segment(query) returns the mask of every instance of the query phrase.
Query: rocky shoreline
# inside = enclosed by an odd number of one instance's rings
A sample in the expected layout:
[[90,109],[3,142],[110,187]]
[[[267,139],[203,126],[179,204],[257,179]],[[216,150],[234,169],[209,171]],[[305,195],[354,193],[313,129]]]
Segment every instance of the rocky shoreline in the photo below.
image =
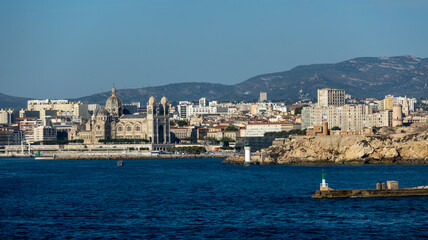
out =
[[[296,136],[275,142],[273,146],[253,153],[251,157],[251,164],[278,164],[301,165],[348,164],[428,164],[428,125],[392,128],[388,127],[382,128],[377,135],[365,136],[360,135],[356,136]],[[244,164],[244,156],[232,156],[225,159],[223,162],[227,163]]]

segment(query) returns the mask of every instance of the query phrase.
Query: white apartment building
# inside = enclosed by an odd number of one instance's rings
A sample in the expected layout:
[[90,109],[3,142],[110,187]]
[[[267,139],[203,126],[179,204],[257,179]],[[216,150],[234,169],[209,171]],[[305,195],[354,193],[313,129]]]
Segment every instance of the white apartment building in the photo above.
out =
[[246,126],[246,131],[245,136],[248,137],[263,137],[265,133],[270,132],[274,132],[289,131],[295,129],[300,129],[300,125],[296,124],[282,123],[251,123]]
[[35,142],[39,142],[55,140],[57,139],[57,133],[56,129],[50,126],[38,126],[40,127],[35,127],[33,131],[33,141]]
[[364,128],[374,127],[391,126],[392,124],[392,112],[387,110],[377,113],[373,113],[373,107],[368,105],[345,105],[338,107],[332,106],[326,107],[316,106],[306,107],[302,109],[302,129],[310,128],[317,125],[322,125],[323,122],[327,122],[330,128],[337,126],[344,130],[360,130]]
[[0,124],[12,124],[13,121],[15,116],[13,115],[19,116],[19,112],[13,109],[1,109],[0,112]]
[[196,115],[213,114],[217,113],[217,106],[213,106],[213,105],[208,106],[194,105],[193,103],[186,101],[180,101],[178,106],[177,106],[179,118],[184,119],[189,119],[194,116]]
[[65,116],[72,117],[74,116],[78,118],[85,119],[89,119],[88,105],[81,102],[70,102],[67,100],[51,100],[47,99],[45,100],[29,100],[27,103],[27,109],[30,111],[35,111],[54,110],[58,112],[57,115],[60,116]]
[[318,106],[326,107],[329,106],[341,106],[345,104],[345,90],[341,89],[337,89],[326,88],[322,89],[318,89],[317,91],[318,99]]
[[254,115],[263,114],[264,114],[272,110],[280,111],[282,113],[287,113],[288,111],[288,110],[284,103],[280,103],[264,102],[258,102],[260,103],[253,104],[250,109],[250,113]]

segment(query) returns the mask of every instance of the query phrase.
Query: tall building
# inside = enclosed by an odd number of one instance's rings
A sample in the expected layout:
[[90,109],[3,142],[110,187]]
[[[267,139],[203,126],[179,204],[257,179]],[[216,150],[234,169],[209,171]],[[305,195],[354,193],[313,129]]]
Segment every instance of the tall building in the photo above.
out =
[[400,103],[402,106],[402,111],[405,116],[408,116],[409,114],[409,105],[408,100],[406,95],[405,97],[402,104]]
[[207,106],[207,102],[206,98],[200,98],[199,101],[199,105],[200,107],[204,107]]
[[317,91],[318,99],[318,106],[324,107],[333,106],[343,106],[345,103],[345,90],[341,89],[337,89],[326,88],[322,89],[318,89]]
[[388,96],[385,96],[384,103],[384,109],[387,110],[391,110],[393,109],[394,101],[394,96],[390,95],[386,95]]
[[268,101],[267,100],[267,92],[260,92],[259,101],[260,102]]
[[19,116],[19,112],[17,110],[11,109],[1,109],[0,112],[0,124],[10,124],[14,123],[15,118]]

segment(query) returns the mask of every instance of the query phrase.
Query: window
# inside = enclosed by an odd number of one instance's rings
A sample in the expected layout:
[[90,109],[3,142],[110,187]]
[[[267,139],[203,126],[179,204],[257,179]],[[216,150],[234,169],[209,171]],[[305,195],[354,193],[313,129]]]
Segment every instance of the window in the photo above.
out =
[[132,131],[131,126],[127,126],[127,131],[130,131],[128,132]]
[[135,131],[140,132],[138,131],[142,131],[141,130],[140,126],[136,126],[135,129]]
[[122,126],[119,126],[118,129],[119,132],[123,131],[123,130]]

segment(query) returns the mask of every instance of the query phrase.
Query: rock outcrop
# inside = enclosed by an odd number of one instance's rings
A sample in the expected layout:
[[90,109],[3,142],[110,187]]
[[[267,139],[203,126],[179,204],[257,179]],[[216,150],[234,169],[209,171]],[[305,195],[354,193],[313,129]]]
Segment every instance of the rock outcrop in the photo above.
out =
[[[428,163],[428,125],[423,126],[388,128],[382,128],[377,135],[365,136],[361,135],[355,136],[297,136],[285,139],[280,143],[252,154],[252,164],[329,164],[327,163],[339,164],[388,163]],[[243,163],[244,160],[242,156],[227,158],[224,162]]]

